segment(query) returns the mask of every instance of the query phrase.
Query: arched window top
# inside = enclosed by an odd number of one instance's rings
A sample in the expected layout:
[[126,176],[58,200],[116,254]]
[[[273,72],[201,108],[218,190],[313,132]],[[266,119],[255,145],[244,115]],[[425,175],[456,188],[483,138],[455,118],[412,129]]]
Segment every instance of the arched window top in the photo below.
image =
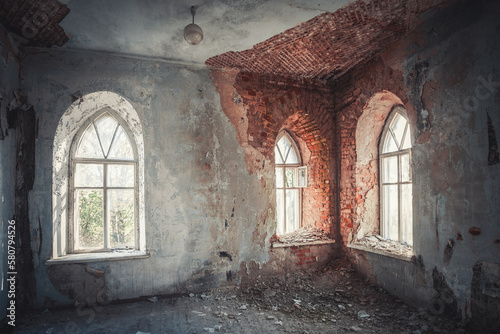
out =
[[285,132],[278,137],[278,141],[275,147],[275,163],[281,165],[285,164],[290,165],[298,165],[301,163],[300,159],[300,155],[297,146],[293,140],[290,135]]
[[403,109],[398,107],[399,108],[395,109],[389,120],[388,126],[384,129],[383,139],[381,148],[382,150],[381,154],[396,152],[412,148],[411,147],[411,141],[409,123]]
[[105,112],[94,120],[85,130],[80,138],[75,154],[75,158],[105,159],[121,160],[135,160],[134,150],[129,137],[123,126],[109,113]]

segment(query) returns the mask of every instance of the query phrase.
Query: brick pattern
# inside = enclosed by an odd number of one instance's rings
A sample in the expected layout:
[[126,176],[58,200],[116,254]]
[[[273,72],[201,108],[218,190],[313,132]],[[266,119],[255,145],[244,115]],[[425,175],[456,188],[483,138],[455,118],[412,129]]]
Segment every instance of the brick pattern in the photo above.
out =
[[357,185],[356,176],[356,129],[358,121],[368,101],[377,93],[387,90],[393,93],[401,99],[410,114],[413,110],[406,97],[406,88],[403,82],[403,73],[394,71],[385,65],[380,57],[376,57],[368,63],[352,71],[335,84],[338,89],[334,90],[334,99],[338,111],[336,118],[338,137],[336,142],[341,146],[336,148],[340,156],[339,213],[340,233],[343,244],[349,244],[360,226],[357,215],[357,207],[365,201],[366,190]]
[[339,78],[352,68],[364,62],[388,47],[392,43],[417,26],[421,13],[433,7],[447,5],[451,0],[410,0],[406,1],[396,0],[358,0],[332,13],[325,13],[258,44],[251,49],[238,52],[231,51],[208,59],[206,65],[215,68],[236,69],[241,71],[294,78],[306,78],[329,81]]
[[0,6],[0,22],[9,30],[24,38],[28,39],[28,44],[33,46],[50,47],[54,45],[61,46],[65,44],[69,39],[62,28],[59,24],[69,12],[69,8],[64,4],[56,0],[4,0]]
[[304,248],[298,249],[300,248],[295,246],[291,248],[291,254],[296,257],[298,261],[294,263],[296,264],[295,265],[311,264],[317,261],[316,256],[311,256],[310,253],[310,249],[308,248]]
[[[335,237],[335,218],[336,207],[333,195],[335,190],[331,182],[335,174],[334,167],[329,165],[334,158],[333,142],[335,137],[335,126],[331,104],[331,98],[330,89],[305,80],[293,80],[282,78],[255,75],[250,73],[239,73],[235,79],[234,87],[245,108],[248,127],[244,129],[237,127],[240,142],[246,140],[247,144],[259,151],[273,166],[274,160],[274,149],[276,138],[280,131],[287,130],[296,140],[300,138],[307,146],[311,154],[308,164],[308,187],[303,190],[303,226],[312,226],[321,228]],[[274,167],[264,170],[264,166],[260,172],[268,173],[268,180],[274,179]],[[233,112],[226,106],[224,111],[227,115]],[[246,131],[245,139],[241,139],[243,131]],[[214,75],[215,81],[218,76]]]

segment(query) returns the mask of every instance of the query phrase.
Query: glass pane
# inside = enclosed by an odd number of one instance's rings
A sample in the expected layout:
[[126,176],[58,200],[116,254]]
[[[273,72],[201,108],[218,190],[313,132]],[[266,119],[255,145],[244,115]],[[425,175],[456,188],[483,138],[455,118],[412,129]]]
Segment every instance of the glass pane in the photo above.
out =
[[278,145],[277,145],[285,161],[286,164],[287,160],[287,155],[289,152],[291,147],[291,143],[289,141],[286,137],[287,136],[284,136],[278,141]]
[[276,193],[276,201],[277,207],[276,205],[277,225],[277,232],[276,230],[277,235],[281,235],[285,233],[284,212],[284,190],[277,190]]
[[109,164],[107,168],[107,186],[112,187],[134,187],[135,173],[134,174],[135,169],[135,165],[113,165]]
[[398,241],[399,240],[398,219],[398,185],[382,185],[383,217],[383,235],[385,238]]
[[396,142],[399,148],[401,142],[402,142],[403,137],[405,128],[407,123],[406,119],[398,113],[396,113],[396,115],[392,123],[391,127],[394,134],[396,138]]
[[91,124],[87,129],[83,135],[81,139],[75,156],[83,158],[104,158],[93,124]]
[[76,163],[75,169],[75,173],[74,177],[76,182],[74,183],[75,187],[103,187],[103,164],[92,164]]
[[404,140],[402,147],[402,149],[407,149],[411,148],[411,144],[410,131],[409,126],[407,123],[407,128]]
[[94,122],[97,129],[97,133],[99,137],[105,156],[108,156],[110,146],[114,136],[116,128],[118,124],[116,120],[108,114],[104,114],[104,115],[100,117]]
[[401,187],[401,218],[402,220],[400,225],[402,238],[401,242],[406,244],[412,245],[412,225],[413,227],[412,218],[412,184],[402,184]]
[[275,163],[278,164],[284,164],[284,160],[282,158],[280,154],[279,148],[276,144],[275,149]]
[[307,185],[307,167],[300,167],[296,170],[298,171],[297,186],[300,187],[306,187]]
[[383,146],[382,153],[386,153],[398,151],[398,147],[395,142],[393,137],[390,131],[387,131],[385,135],[384,142]]
[[286,190],[286,233],[289,233],[299,229],[299,189],[293,189],[291,190]]
[[297,164],[298,162],[298,158],[296,153],[292,146],[290,149],[285,163],[288,164]]
[[295,168],[286,168],[286,178],[285,180],[287,189],[288,188],[295,187],[296,185],[297,173],[297,169]]
[[108,158],[113,159],[134,160],[134,155],[132,146],[129,137],[124,129],[119,125],[114,139],[112,145]]
[[383,157],[382,160],[382,183],[394,183],[398,182],[398,156],[392,156],[390,157]]
[[107,206],[109,223],[110,243],[110,248],[124,248],[126,247],[135,248],[135,238],[134,223],[135,219],[134,208],[134,189],[109,189],[107,195]]
[[283,172],[284,168],[280,167],[279,167],[277,168],[276,169],[276,188],[282,188],[284,187],[283,176]]
[[103,190],[76,190],[75,193],[76,221],[75,226],[77,231],[75,238],[75,249],[100,249],[104,248],[103,215]]
[[409,154],[404,154],[400,156],[401,180],[401,182],[410,182],[411,180],[410,163]]

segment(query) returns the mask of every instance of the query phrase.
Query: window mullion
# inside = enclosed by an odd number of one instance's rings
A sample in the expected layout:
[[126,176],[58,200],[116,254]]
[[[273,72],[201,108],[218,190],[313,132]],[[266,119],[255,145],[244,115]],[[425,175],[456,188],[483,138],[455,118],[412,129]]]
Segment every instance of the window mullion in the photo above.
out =
[[402,243],[402,225],[401,227],[402,219],[402,208],[401,210],[402,204],[402,198],[401,194],[402,188],[401,182],[402,184],[402,176],[401,159],[401,155],[398,155],[397,160],[398,161],[397,165],[398,185],[397,184],[398,190],[398,241]]
[[104,223],[103,221],[104,239],[104,249],[109,249],[109,227],[108,223],[107,196],[108,196],[107,191],[108,191],[107,186],[107,163],[103,163],[103,179],[104,177],[103,184],[103,211],[104,209],[103,215]]
[[283,231],[285,235],[287,232],[287,228],[286,201],[286,191],[287,187],[286,182],[286,166],[283,166],[283,190],[283,220],[284,218],[283,225]]

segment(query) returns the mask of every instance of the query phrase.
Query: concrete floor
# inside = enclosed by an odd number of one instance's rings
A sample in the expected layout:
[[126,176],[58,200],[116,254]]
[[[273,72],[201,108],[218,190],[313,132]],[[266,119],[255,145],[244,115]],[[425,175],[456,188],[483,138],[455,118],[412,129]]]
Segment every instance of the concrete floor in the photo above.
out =
[[442,315],[434,315],[425,310],[406,305],[378,288],[371,286],[345,263],[337,262],[316,273],[291,273],[266,279],[262,278],[236,287],[227,287],[190,295],[164,297],[116,303],[104,306],[38,311],[20,319],[14,333],[43,333],[47,334],[66,333],[127,333],[131,334],[152,333],[337,333],[467,333],[466,329],[461,327],[458,321]]

